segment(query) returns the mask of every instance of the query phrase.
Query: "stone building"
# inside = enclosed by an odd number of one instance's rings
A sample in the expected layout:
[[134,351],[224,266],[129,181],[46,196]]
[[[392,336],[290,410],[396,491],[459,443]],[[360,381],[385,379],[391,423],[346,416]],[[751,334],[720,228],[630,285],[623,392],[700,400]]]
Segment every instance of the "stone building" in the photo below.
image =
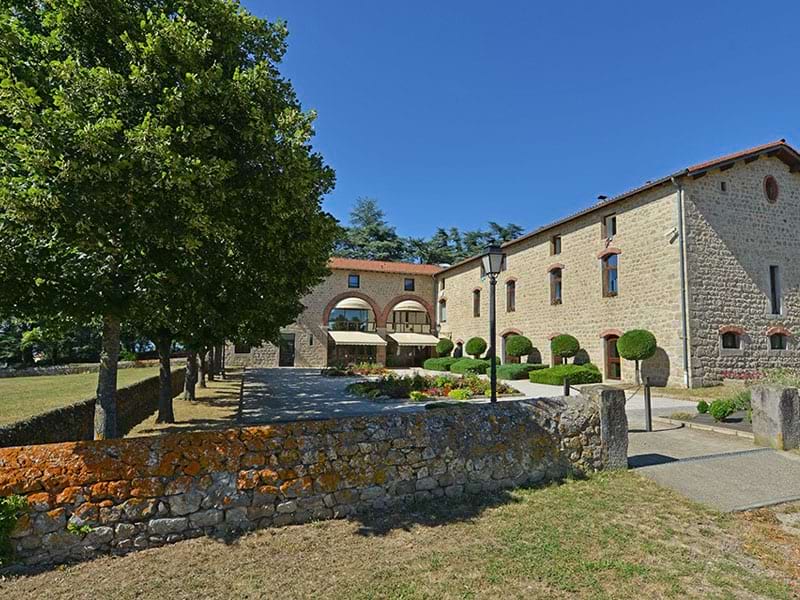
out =
[[438,339],[435,335],[434,294],[434,276],[440,266],[337,258],[332,258],[329,265],[331,274],[307,296],[302,301],[305,309],[296,322],[283,329],[280,346],[269,344],[257,347],[229,344],[226,350],[226,364],[233,365],[318,367],[353,362],[377,362],[391,366],[406,366],[419,365],[429,356]]
[[[678,171],[541,228],[503,245],[507,266],[497,279],[497,355],[504,356],[507,336],[517,333],[529,336],[537,350],[530,359],[551,362],[549,339],[564,332],[579,339],[586,359],[598,364],[606,379],[632,379],[634,365],[619,358],[615,342],[624,331],[640,327],[654,332],[659,344],[657,355],[643,364],[643,374],[660,383],[699,386],[760,369],[774,367],[800,367],[800,239],[800,155],[782,139]],[[439,335],[461,343],[473,336],[488,337],[488,280],[483,276],[479,258],[474,257],[436,273]]]

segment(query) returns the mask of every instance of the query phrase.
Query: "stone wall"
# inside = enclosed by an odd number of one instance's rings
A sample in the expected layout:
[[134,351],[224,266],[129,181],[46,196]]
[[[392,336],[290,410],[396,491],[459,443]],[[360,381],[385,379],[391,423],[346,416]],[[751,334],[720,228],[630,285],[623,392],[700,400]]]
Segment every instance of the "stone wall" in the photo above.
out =
[[[790,167],[778,159],[764,157],[747,164],[740,162],[725,171],[716,170],[699,179],[686,181],[686,225],[690,319],[691,367],[694,383],[707,385],[720,382],[727,373],[781,367],[800,368],[800,236],[800,174],[790,172]],[[782,314],[771,315],[769,265],[779,265],[782,293]],[[727,326],[741,327],[744,331],[741,350],[721,349],[720,328]],[[771,350],[767,331],[774,326],[783,327],[791,333],[787,350]],[[778,182],[780,193],[776,203],[768,202],[764,192],[764,178],[771,174]]]
[[[0,495],[25,494],[31,508],[12,535],[18,559],[28,565],[66,562],[106,553],[123,553],[195,537],[353,515],[363,511],[390,509],[405,502],[489,491],[564,477],[569,473],[586,473],[605,468],[624,468],[627,463],[627,427],[624,392],[596,387],[577,397],[480,404],[463,404],[416,413],[286,423],[225,431],[172,434],[158,437],[0,449]],[[68,530],[68,524],[92,527],[92,531],[78,536]]]
[[[683,379],[678,241],[664,234],[676,225],[676,195],[672,185],[664,185],[559,225],[505,247],[508,268],[499,275],[497,286],[497,352],[502,357],[503,333],[520,333],[530,338],[546,364],[551,363],[550,338],[555,334],[569,334],[576,337],[592,362],[604,372],[605,352],[603,335],[638,328],[648,329],[656,335],[659,346],[657,355],[643,364],[643,374],[660,383],[680,383]],[[489,281],[481,278],[479,260],[474,260],[437,275],[439,286],[438,298],[447,301],[447,322],[439,323],[440,335],[466,342],[470,337],[479,336],[488,341]],[[616,297],[603,297],[602,265],[598,255],[606,249],[620,250],[618,272],[619,292]],[[555,264],[562,267],[563,299],[561,304],[551,305],[549,268]],[[602,218],[611,213],[616,214],[617,234],[609,244],[602,234]],[[513,278],[516,288],[516,308],[510,313],[506,305],[506,283]],[[622,379],[633,380],[635,368],[633,362],[622,361]],[[472,293],[480,289],[480,317],[473,316]],[[561,253],[553,256],[550,243],[553,235],[561,235]]]
[[[0,378],[61,375],[99,372],[99,364],[95,363],[70,363],[70,364],[23,368],[19,369],[0,369]],[[117,364],[119,369],[134,368],[143,368],[147,367],[158,366],[159,360],[154,360],[121,361]]]
[[[44,444],[93,439],[95,398],[92,398],[36,415],[30,418],[0,428],[0,447]],[[117,390],[118,430],[123,436],[158,409],[159,377],[155,376]],[[173,397],[183,390],[185,369],[181,368],[172,372]]]

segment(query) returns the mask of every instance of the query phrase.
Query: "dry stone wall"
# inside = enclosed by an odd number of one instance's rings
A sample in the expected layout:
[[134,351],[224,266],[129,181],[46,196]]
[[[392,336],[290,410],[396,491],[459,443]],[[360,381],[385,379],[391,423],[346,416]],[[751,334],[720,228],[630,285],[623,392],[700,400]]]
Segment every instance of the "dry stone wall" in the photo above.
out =
[[[453,497],[560,478],[570,473],[585,473],[627,465],[627,427],[623,392],[597,387],[578,397],[460,405],[416,413],[287,423],[223,431],[173,434],[158,437],[0,449],[0,495],[25,494],[31,508],[12,535],[19,562],[29,565],[57,563],[163,545],[188,538],[306,522],[310,520],[348,517],[364,511],[390,509],[409,501]],[[92,529],[87,534],[70,533],[86,525]]]

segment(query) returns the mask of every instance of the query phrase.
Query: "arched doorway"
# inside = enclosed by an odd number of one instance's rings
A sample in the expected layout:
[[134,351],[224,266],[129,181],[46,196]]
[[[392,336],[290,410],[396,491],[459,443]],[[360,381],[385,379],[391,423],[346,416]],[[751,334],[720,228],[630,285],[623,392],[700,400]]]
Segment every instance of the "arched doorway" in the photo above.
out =
[[611,380],[621,380],[621,359],[617,347],[617,342],[620,336],[613,334],[609,334],[604,339],[605,371],[605,378]]
[[522,335],[521,331],[514,329],[508,329],[501,333],[501,352],[500,354],[503,364],[516,363],[520,363],[521,361],[520,357],[508,356],[506,345],[509,338],[516,335]]
[[424,305],[420,300],[408,296],[394,304],[387,307],[386,319],[387,347],[387,366],[394,367],[408,367],[421,366],[427,358],[431,357],[433,348],[438,343],[438,337],[432,334],[432,315],[429,307]]

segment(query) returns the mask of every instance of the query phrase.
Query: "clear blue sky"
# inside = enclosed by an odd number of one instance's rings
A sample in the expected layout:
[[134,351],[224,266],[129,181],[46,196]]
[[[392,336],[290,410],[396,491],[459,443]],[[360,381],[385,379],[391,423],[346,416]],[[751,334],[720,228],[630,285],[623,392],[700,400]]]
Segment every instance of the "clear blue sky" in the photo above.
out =
[[696,162],[782,137],[800,145],[800,79],[798,69],[800,2],[722,0],[647,2],[627,0],[526,2],[329,0],[242,0],[258,16],[289,21],[289,48],[282,72],[291,79],[305,107],[318,110],[316,146],[337,173],[337,189],[326,198],[325,207],[344,222],[356,197],[375,196],[402,235],[429,235],[437,226],[482,227],[488,220],[516,222],[528,230],[593,203],[598,194],[613,195]]

